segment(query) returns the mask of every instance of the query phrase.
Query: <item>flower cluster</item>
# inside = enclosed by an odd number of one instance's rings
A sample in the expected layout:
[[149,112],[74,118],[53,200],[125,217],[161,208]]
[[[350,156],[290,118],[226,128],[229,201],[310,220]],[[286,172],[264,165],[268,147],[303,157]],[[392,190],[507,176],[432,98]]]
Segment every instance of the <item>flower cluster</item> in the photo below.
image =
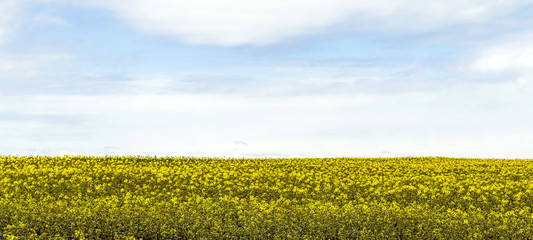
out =
[[533,160],[425,158],[387,158],[247,159],[120,156],[95,157],[79,156],[52,157],[36,156],[20,157],[0,156],[0,237],[8,239],[270,239],[487,239],[497,238],[528,239],[533,238],[533,216],[531,206],[533,199]]

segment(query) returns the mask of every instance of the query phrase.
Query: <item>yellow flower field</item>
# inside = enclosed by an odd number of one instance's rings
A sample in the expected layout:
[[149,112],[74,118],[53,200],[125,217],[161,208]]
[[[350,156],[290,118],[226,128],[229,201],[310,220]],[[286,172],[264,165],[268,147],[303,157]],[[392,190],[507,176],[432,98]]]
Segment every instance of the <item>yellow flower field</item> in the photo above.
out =
[[501,239],[533,239],[533,160],[459,159],[434,157],[422,158],[376,158],[266,159],[176,158],[130,157],[90,157],[82,156],[60,157],[22,157],[0,156],[0,236],[6,239]]

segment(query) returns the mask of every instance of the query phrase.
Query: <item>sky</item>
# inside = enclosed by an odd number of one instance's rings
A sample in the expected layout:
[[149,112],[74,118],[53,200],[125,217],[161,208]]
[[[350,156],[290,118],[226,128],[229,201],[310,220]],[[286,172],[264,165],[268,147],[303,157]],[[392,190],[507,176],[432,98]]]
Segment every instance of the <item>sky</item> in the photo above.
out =
[[115,155],[224,157],[377,157],[434,156],[479,158],[533,158],[533,1],[529,0],[304,0],[8,0],[0,0],[0,155],[90,155],[94,156]]

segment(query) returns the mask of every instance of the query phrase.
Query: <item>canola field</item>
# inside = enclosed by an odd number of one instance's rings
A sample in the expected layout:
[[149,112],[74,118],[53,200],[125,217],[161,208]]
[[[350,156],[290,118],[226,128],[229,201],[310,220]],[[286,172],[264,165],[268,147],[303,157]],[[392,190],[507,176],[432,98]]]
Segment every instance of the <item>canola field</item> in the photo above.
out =
[[269,159],[240,159],[169,157],[92,157],[82,156],[48,157],[34,156],[24,157],[0,156],[0,238],[7,239],[505,239],[533,239],[533,160],[459,159],[434,157],[426,158],[373,158]]

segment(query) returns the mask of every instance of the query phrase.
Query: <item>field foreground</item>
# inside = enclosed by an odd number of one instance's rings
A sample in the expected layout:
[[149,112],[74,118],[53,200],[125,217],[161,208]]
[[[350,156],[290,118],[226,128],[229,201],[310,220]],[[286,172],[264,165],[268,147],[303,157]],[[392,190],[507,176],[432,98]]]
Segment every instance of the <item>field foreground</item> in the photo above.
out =
[[0,237],[7,239],[244,239],[515,239],[533,239],[533,160],[459,159],[433,157],[429,158],[388,158],[372,159],[350,158],[308,159],[226,159],[204,158],[100,157],[73,156],[69,157],[20,157],[0,156]]

